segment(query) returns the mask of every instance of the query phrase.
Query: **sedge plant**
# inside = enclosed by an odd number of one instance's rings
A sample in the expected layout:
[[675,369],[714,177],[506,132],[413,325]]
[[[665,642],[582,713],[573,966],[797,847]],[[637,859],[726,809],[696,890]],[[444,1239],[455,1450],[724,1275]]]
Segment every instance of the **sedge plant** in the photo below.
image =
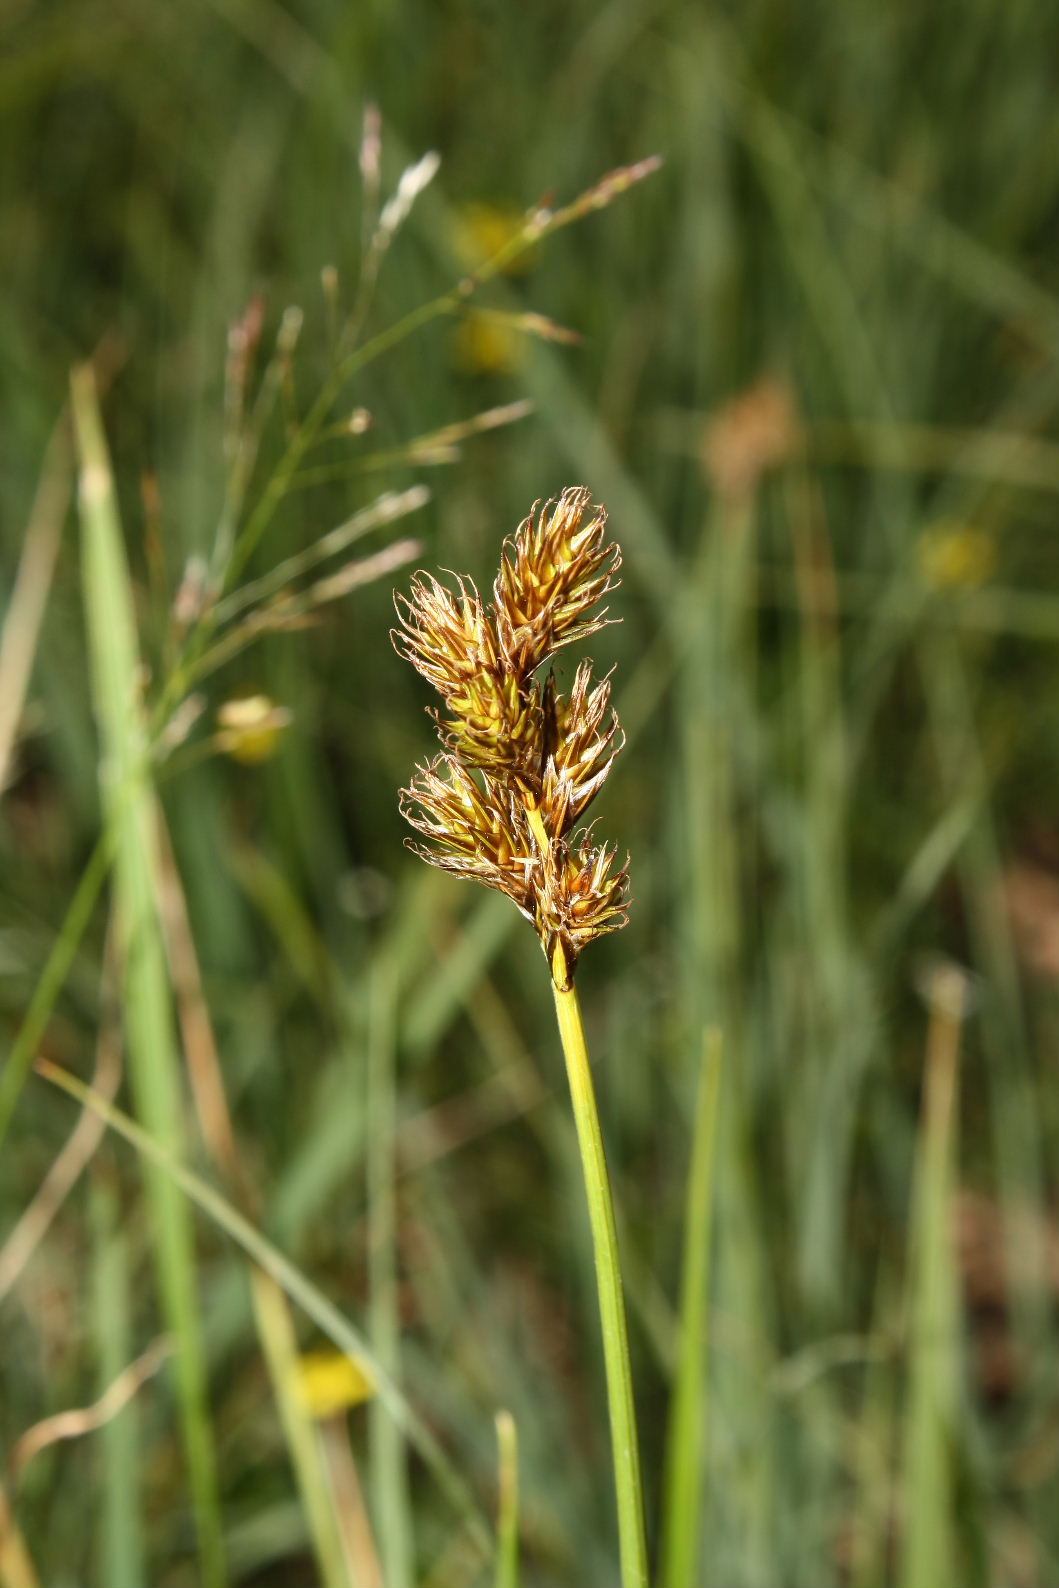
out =
[[598,844],[578,825],[607,778],[624,738],[610,702],[610,678],[593,682],[590,662],[580,662],[568,694],[560,693],[553,671],[541,672],[559,650],[589,637],[609,621],[600,603],[615,586],[621,551],[607,536],[607,513],[583,487],[570,487],[542,506],[539,502],[505,545],[489,605],[469,578],[457,578],[455,590],[424,573],[413,578],[410,595],[397,597],[400,626],[393,635],[396,648],[440,694],[443,707],[432,712],[442,747],[437,757],[419,769],[399,799],[404,817],[428,842],[409,844],[428,863],[506,893],[535,928],[548,963],[572,1102],[592,1230],[608,1393],[623,1588],[645,1588],[647,1577],[641,1478],[621,1269],[609,1177],[574,974],[587,943],[625,924],[629,871],[613,847]]

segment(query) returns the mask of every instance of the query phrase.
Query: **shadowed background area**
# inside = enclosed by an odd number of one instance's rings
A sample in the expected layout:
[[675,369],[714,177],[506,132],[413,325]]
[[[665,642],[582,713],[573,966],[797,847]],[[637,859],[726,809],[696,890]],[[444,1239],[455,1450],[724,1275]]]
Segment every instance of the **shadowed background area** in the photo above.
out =
[[[607,508],[625,563],[607,627],[586,648],[611,681],[628,742],[593,816],[632,861],[630,925],[588,950],[578,972],[621,1228],[653,1552],[667,1527],[691,1538],[696,1565],[664,1588],[1046,1588],[1059,1571],[1055,1040],[1059,975],[1059,838],[1056,831],[1056,198],[1054,22],[1039,0],[960,7],[609,2],[589,5],[230,0],[4,0],[0,68],[0,1034],[0,1310],[0,1586],[470,1588],[495,1576],[476,1510],[496,1511],[498,1409],[518,1427],[522,1581],[534,1588],[617,1583],[615,1527],[590,1242],[545,960],[510,901],[427,869],[405,850],[395,791],[433,750],[427,687],[391,650],[392,595],[419,565],[492,582],[502,542],[538,499],[583,482]],[[108,1096],[290,1261],[282,1274],[133,1145],[29,1069],[38,1054]],[[479,264],[612,171],[654,154],[661,168],[526,248],[471,292]],[[699,1353],[698,1448],[664,1455],[677,1364]],[[713,1067],[721,1073],[712,1190],[688,1175]],[[213,573],[228,566],[227,610],[196,652]],[[383,334],[462,281],[466,288],[398,337]],[[327,411],[305,426],[340,359]]]

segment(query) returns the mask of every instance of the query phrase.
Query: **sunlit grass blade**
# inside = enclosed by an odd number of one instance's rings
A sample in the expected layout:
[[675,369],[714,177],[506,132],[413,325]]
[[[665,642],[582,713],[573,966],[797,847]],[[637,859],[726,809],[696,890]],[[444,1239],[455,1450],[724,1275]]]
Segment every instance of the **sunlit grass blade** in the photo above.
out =
[[147,1161],[154,1166],[281,1286],[341,1352],[345,1353],[370,1378],[376,1395],[388,1408],[460,1516],[469,1537],[484,1556],[492,1555],[491,1530],[460,1472],[377,1359],[367,1341],[310,1280],[217,1191],[175,1157],[172,1152],[120,1110],[114,1108],[72,1076],[48,1060],[39,1059],[37,1072],[75,1099],[94,1110]]
[[958,1403],[959,1342],[957,1285],[950,1223],[953,1203],[958,1055],[967,987],[963,971],[948,965],[933,972],[927,989],[931,1007],[922,1115],[910,1231],[912,1245],[909,1300],[909,1354],[907,1400],[903,1422],[903,1530],[899,1577],[903,1588],[933,1588],[960,1580],[953,1548],[953,1461]]
[[[153,797],[149,783],[139,694],[141,677],[131,592],[113,482],[92,372],[87,365],[74,372],[71,385],[73,417],[79,458],[84,594],[95,704],[101,739],[101,783],[105,815],[115,830],[115,900],[128,1060],[138,1111],[152,1134],[178,1152],[182,1137],[180,1068],[174,1037],[165,958],[157,911]],[[177,1343],[176,1376],[191,1494],[196,1521],[202,1588],[219,1588],[226,1580],[215,1457],[208,1402],[207,1373],[197,1306],[197,1279],[192,1225],[186,1205],[169,1180],[152,1168],[146,1177],[164,1311]]]
[[0,1588],[42,1588],[20,1529],[12,1513],[4,1488],[0,1484]]
[[713,1210],[715,1139],[722,1057],[721,1033],[712,1030],[707,1036],[703,1058],[686,1195],[678,1361],[668,1433],[660,1582],[663,1588],[681,1588],[696,1580],[702,1524],[708,1426],[709,1340],[709,1285]]
[[519,1495],[518,1440],[516,1423],[510,1412],[501,1409],[495,1417],[498,1447],[498,1481],[499,1503],[496,1576],[494,1588],[519,1588]]

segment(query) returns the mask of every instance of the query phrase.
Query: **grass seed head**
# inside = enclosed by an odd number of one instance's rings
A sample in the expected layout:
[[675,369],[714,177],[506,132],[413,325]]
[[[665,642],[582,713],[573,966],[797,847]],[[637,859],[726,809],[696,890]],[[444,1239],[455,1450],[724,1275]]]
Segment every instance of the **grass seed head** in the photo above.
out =
[[487,610],[473,582],[459,577],[453,590],[424,573],[413,578],[409,596],[396,598],[400,627],[392,632],[395,648],[438,690],[444,704],[432,714],[445,752],[418,771],[400,797],[401,813],[428,842],[409,846],[428,863],[505,892],[535,925],[558,987],[567,988],[586,943],[626,923],[628,866],[615,867],[616,851],[570,835],[602,786],[623,741],[607,678],[594,684],[589,662],[579,664],[570,693],[561,694],[551,673],[542,685],[533,675],[558,649],[597,632],[608,620],[597,604],[614,586],[621,553],[606,537],[606,511],[580,486],[534,510],[504,547],[492,604]]
[[426,766],[418,767],[409,787],[400,793],[400,810],[410,825],[431,842],[428,848],[408,840],[409,846],[423,859],[458,876],[479,881],[508,895],[531,920],[534,912],[534,871],[540,864],[523,805],[502,785],[485,776],[480,782],[455,756],[442,755]]
[[475,584],[460,577],[454,592],[426,573],[413,578],[410,595],[395,598],[401,627],[391,633],[396,648],[442,696],[445,710],[433,713],[444,747],[467,764],[499,776],[510,775],[531,790],[536,787],[536,768],[540,761],[541,718],[539,692],[510,671],[501,654],[492,616],[484,607]]
[[606,508],[592,504],[590,492],[581,487],[565,489],[557,500],[537,505],[505,545],[494,593],[498,640],[506,664],[516,676],[529,676],[560,647],[586,639],[607,623],[606,613],[592,611],[615,586],[621,559],[618,545],[608,541]]
[[570,985],[579,956],[590,942],[627,924],[628,863],[615,869],[616,849],[592,845],[587,833],[575,847],[564,840],[552,846],[543,864],[539,885],[535,891],[536,914],[535,924],[557,986],[564,989]]
[[624,741],[616,713],[610,707],[611,685],[608,677],[592,687],[591,664],[586,661],[579,664],[570,695],[564,696],[557,692],[553,675],[549,675],[543,693],[544,738],[541,804],[550,833],[557,838],[564,837],[582,816],[602,786]]

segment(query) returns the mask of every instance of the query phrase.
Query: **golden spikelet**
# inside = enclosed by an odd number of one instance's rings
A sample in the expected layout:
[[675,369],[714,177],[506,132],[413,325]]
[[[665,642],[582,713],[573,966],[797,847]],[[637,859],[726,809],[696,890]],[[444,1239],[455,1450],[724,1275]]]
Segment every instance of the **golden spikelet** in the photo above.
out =
[[626,900],[628,884],[628,864],[614,869],[616,849],[591,845],[587,833],[575,847],[563,840],[551,846],[544,859],[539,884],[535,890],[536,928],[558,986],[567,985],[582,949],[595,938],[626,925]]
[[391,632],[395,647],[431,684],[443,698],[446,715],[433,713],[445,748],[471,765],[499,776],[512,775],[532,788],[540,759],[541,715],[539,692],[509,670],[501,655],[493,619],[484,609],[478,590],[470,579],[457,578],[457,592],[451,591],[428,574],[414,577],[410,597],[395,597],[401,627]]
[[596,633],[609,620],[597,605],[614,588],[621,559],[617,545],[606,540],[606,513],[584,488],[567,488],[557,500],[538,505],[505,545],[490,607],[486,608],[473,582],[457,576],[455,591],[425,573],[414,577],[408,597],[398,597],[394,647],[439,691],[444,708],[432,712],[445,752],[417,773],[400,797],[401,813],[429,843],[410,845],[422,858],[461,877],[472,878],[507,894],[535,925],[557,986],[566,989],[585,944],[625,924],[628,871],[615,865],[616,852],[570,835],[605,781],[624,739],[610,701],[609,677],[593,685],[590,663],[579,664],[570,694],[560,694],[551,673],[542,686],[534,674],[558,649]]
[[429,848],[409,841],[409,845],[421,858],[458,876],[478,880],[507,894],[531,920],[534,916],[534,889],[532,876],[540,861],[523,806],[505,787],[486,776],[480,782],[454,755],[441,755],[426,766],[418,767],[409,787],[400,792],[399,803],[403,817],[434,846]]
[[618,545],[606,542],[606,508],[593,505],[587,489],[569,486],[555,502],[538,503],[504,546],[500,569],[493,589],[500,650],[510,670],[518,676],[530,675],[558,648],[590,637],[607,623],[606,612],[590,615],[592,608],[614,588],[621,559]]
[[608,676],[592,688],[591,663],[580,662],[569,697],[560,695],[550,674],[543,691],[544,738],[540,806],[547,830],[553,839],[564,838],[587,809],[608,776],[614,758],[625,742],[616,713],[610,707],[611,688]]

